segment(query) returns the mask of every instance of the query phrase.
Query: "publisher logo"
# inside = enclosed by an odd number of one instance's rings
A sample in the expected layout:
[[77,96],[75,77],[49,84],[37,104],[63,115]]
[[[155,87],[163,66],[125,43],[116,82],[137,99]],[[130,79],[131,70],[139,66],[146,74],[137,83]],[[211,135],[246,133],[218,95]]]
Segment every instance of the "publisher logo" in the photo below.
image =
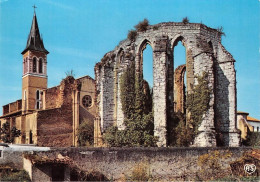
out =
[[257,167],[253,164],[245,164],[244,166],[244,170],[249,174],[251,174],[255,172],[256,168]]

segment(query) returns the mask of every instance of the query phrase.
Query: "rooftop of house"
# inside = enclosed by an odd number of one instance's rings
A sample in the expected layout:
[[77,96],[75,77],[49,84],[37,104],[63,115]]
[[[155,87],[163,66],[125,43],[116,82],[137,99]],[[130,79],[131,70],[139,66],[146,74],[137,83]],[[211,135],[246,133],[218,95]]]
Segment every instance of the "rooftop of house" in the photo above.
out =
[[254,122],[260,122],[260,120],[257,119],[249,116],[247,116],[247,121]]

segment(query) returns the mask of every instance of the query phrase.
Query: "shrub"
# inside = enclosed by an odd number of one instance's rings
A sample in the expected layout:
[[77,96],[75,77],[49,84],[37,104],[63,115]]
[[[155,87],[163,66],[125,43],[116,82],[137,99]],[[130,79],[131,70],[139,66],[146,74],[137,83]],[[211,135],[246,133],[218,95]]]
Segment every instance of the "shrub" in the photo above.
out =
[[228,169],[223,168],[223,163],[226,163],[226,160],[232,156],[232,153],[229,151],[220,151],[216,150],[214,151],[210,151],[210,152],[199,156],[198,161],[198,165],[201,169],[199,173],[199,178],[204,181],[207,180],[211,179],[220,178],[229,175],[231,171]]
[[131,180],[136,181],[147,181],[149,180],[149,176],[147,172],[148,171],[147,167],[148,166],[142,163],[140,163],[136,165],[133,169],[131,177]]
[[186,24],[190,22],[189,21],[188,17],[184,17],[182,21],[185,25]]
[[25,170],[20,170],[22,171],[15,171],[6,173],[2,175],[1,174],[0,180],[3,181],[31,181],[31,180],[28,174]]
[[136,30],[142,32],[146,31],[149,25],[149,21],[146,19],[144,19],[144,20],[140,22],[136,25],[135,26]]
[[77,136],[78,138],[78,142],[80,146],[92,146],[94,142],[94,125],[93,121],[92,121],[89,119],[84,119],[82,123],[80,124],[78,128],[78,132]]
[[226,36],[223,30],[225,29],[221,26],[217,28],[217,30],[221,35],[222,37],[222,35],[225,36]]
[[260,133],[258,132],[249,132],[245,140],[242,141],[242,144],[246,146],[260,146]]
[[135,41],[137,35],[137,31],[135,30],[130,30],[128,33],[128,34],[127,38],[131,41]]

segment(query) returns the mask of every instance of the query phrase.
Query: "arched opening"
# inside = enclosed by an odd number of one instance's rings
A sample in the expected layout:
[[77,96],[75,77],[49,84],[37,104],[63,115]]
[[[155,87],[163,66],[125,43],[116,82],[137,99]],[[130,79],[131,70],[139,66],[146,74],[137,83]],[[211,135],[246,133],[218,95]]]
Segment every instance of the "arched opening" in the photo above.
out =
[[29,136],[29,144],[33,144],[33,135],[31,130],[30,129]]
[[36,92],[36,109],[40,109],[40,92],[38,89]]
[[153,99],[153,58],[153,50],[151,46],[149,41],[145,40],[141,46],[140,48],[141,52],[140,57],[141,55],[141,70],[143,81],[143,90],[145,97],[145,113],[148,113],[152,111]]
[[42,58],[40,58],[39,63],[39,73],[43,73],[43,62]]
[[34,74],[37,70],[37,61],[35,57],[33,59],[33,72]]
[[174,112],[177,112],[186,113],[185,105],[186,99],[187,85],[186,66],[186,50],[182,43],[183,39],[182,37],[181,37],[176,40],[176,41],[173,48],[173,55],[174,75]]

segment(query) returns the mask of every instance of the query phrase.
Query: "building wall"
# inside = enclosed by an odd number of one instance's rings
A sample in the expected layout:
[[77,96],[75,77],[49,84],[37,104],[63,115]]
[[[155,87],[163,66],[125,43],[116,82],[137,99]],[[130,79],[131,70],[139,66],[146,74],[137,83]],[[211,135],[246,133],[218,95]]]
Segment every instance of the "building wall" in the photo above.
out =
[[[248,121],[249,124],[253,127],[254,127],[254,131],[252,127],[251,130],[252,131],[256,132],[260,132],[260,122],[256,122]],[[258,131],[257,130],[257,126],[259,128]]]
[[[22,88],[23,92],[22,97],[23,99],[24,111],[26,107],[26,110],[35,110],[36,108],[36,91],[38,90],[42,91],[47,88],[47,78],[34,76],[30,75],[23,77],[22,83],[23,87]],[[24,100],[24,94],[26,89],[26,100]]]
[[[95,119],[97,109],[96,104],[96,95],[95,80],[88,76],[78,79],[81,85],[80,94],[80,107],[79,112],[80,122],[81,124],[84,120],[84,118],[89,119],[92,121],[90,122],[94,122],[94,117]],[[87,95],[91,96],[92,103],[90,107],[85,107],[83,104],[83,97],[85,96]]]

